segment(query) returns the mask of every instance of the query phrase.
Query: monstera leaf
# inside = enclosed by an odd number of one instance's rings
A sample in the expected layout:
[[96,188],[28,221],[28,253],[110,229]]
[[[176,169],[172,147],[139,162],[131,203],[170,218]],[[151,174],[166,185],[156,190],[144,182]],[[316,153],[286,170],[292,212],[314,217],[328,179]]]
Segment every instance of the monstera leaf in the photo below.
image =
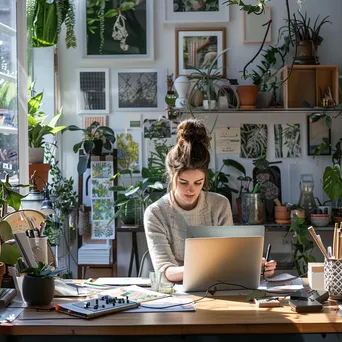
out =
[[340,174],[340,169],[339,165],[336,164],[332,167],[329,166],[325,168],[325,169],[323,177],[323,187],[325,192],[329,198],[331,200],[335,200],[339,198],[342,194],[342,182]]

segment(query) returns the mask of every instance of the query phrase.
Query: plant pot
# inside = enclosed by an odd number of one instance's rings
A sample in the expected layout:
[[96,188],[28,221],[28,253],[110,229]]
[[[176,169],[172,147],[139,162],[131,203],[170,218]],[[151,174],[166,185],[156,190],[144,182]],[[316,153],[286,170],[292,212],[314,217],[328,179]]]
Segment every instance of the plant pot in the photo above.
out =
[[243,109],[252,109],[256,107],[256,100],[258,92],[258,87],[255,85],[239,85],[237,88],[237,93],[239,97],[240,101],[240,108]]
[[265,216],[264,195],[261,193],[242,193],[242,201],[241,205],[242,211],[242,224],[263,224],[265,221]]
[[103,141],[99,139],[97,140],[93,140],[93,141],[95,145],[91,152],[92,155],[99,156],[102,154],[103,142]]
[[201,107],[203,104],[203,99],[204,95],[203,92],[197,89],[193,88],[190,93],[189,98],[190,105],[193,107]]
[[31,306],[38,306],[49,305],[53,299],[54,295],[55,288],[54,277],[36,277],[25,274],[24,276],[22,285],[23,297],[26,303]]
[[216,110],[216,100],[203,100],[203,109],[206,110]]
[[37,187],[37,188],[41,193],[43,190],[44,184],[43,182],[47,183],[48,182],[48,178],[50,167],[51,167],[50,164],[42,164],[44,163],[38,164],[40,163],[36,164],[32,163],[34,164],[29,164],[29,177],[30,175],[31,177],[35,170],[36,171],[37,183],[36,181]]
[[273,101],[273,93],[271,92],[258,92],[256,100],[256,108],[267,108],[271,106]]
[[294,63],[296,64],[305,65],[316,65],[321,63],[319,63],[319,59],[317,56],[317,47],[318,47],[312,40],[308,40],[306,41],[301,41],[297,42],[297,51]]
[[36,164],[43,164],[44,160],[44,148],[34,148],[30,147],[29,150],[29,163]]
[[279,224],[289,224],[291,221],[291,213],[290,209],[286,206],[275,206],[275,222]]

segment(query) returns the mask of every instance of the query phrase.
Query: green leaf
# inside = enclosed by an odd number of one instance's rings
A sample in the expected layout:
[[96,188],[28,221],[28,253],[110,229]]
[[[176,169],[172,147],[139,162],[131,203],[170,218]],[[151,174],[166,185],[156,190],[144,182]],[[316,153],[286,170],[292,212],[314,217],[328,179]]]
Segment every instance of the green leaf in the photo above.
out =
[[[16,264],[18,259],[21,255],[21,254],[16,244],[15,245],[3,244],[2,243],[1,248],[0,261],[4,262],[7,265],[12,265]],[[6,241],[10,240],[14,238],[12,232],[12,230],[8,222],[4,221],[0,221],[0,237],[2,241]]]
[[235,160],[231,159],[224,159],[223,162],[225,166],[231,166],[238,170],[245,175],[246,175],[246,171],[244,166]]
[[79,176],[80,175],[81,175],[86,171],[88,163],[89,155],[85,155],[87,156],[82,156],[79,158],[79,162],[77,168]]
[[340,166],[336,164],[333,168],[329,166],[325,168],[325,170],[323,176],[323,188],[330,200],[335,200],[339,198],[342,194],[342,184],[340,170]]

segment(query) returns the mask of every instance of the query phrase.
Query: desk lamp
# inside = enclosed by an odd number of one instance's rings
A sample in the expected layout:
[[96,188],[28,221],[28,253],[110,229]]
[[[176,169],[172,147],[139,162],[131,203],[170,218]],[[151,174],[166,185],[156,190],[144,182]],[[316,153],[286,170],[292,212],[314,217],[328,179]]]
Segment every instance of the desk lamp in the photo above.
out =
[[55,213],[55,211],[53,208],[53,204],[50,198],[48,187],[47,183],[46,185],[45,183],[43,190],[44,195],[44,199],[41,206],[41,210],[40,211],[47,216],[56,214]]

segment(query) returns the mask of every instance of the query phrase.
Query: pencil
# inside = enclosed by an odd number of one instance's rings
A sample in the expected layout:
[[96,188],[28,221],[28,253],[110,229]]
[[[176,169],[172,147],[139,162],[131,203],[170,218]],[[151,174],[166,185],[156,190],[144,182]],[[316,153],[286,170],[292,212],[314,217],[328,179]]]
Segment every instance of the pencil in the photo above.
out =
[[316,233],[312,225],[308,228],[308,230],[315,241],[317,245],[321,251],[323,255],[326,259],[328,259],[328,255],[326,250]]

